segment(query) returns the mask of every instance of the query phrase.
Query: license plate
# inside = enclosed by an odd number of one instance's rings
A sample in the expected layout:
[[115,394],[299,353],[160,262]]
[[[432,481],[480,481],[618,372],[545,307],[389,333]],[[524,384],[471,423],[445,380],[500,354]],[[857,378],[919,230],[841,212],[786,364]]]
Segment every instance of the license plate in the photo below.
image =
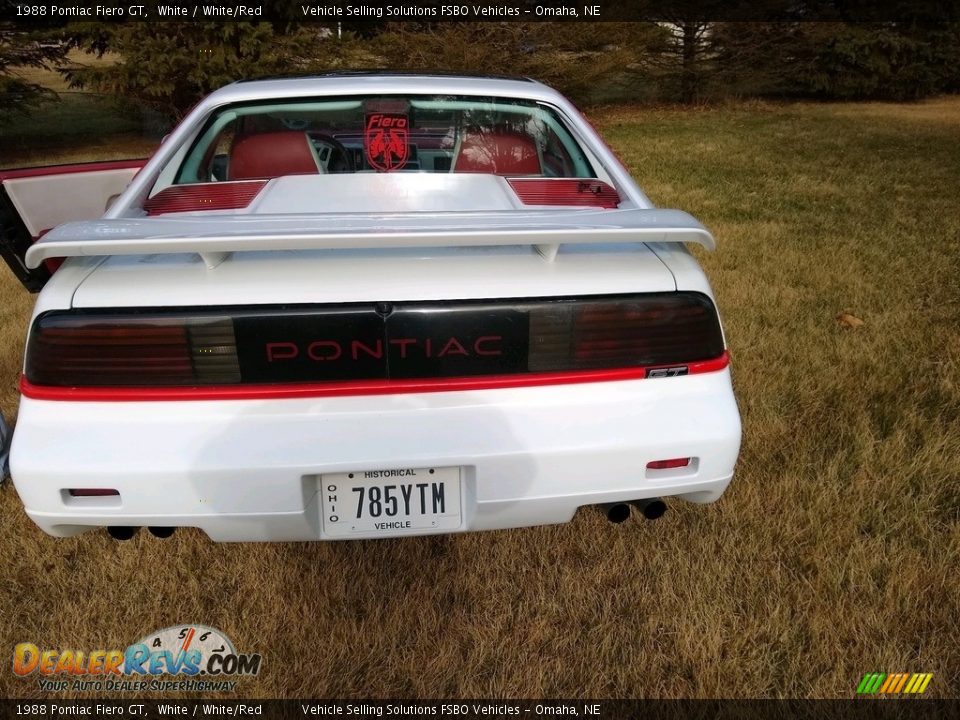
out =
[[361,533],[390,535],[419,530],[454,529],[461,525],[461,475],[459,467],[438,467],[434,468],[407,468],[322,475],[322,519],[324,533],[330,536],[347,536]]

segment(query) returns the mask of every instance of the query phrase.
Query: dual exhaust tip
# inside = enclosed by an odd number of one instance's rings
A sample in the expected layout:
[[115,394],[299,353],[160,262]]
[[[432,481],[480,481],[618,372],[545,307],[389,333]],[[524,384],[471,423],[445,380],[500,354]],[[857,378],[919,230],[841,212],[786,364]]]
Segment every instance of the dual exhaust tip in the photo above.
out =
[[598,506],[610,523],[619,524],[625,522],[631,515],[631,506],[635,507],[646,520],[655,520],[663,516],[668,507],[662,498],[648,498],[624,502],[603,504]]
[[[134,537],[140,528],[133,526],[107,526],[107,531],[110,536],[119,541],[123,541],[128,540]],[[151,526],[147,528],[150,533],[158,538],[170,538],[174,533],[176,528],[172,527],[158,526]]]

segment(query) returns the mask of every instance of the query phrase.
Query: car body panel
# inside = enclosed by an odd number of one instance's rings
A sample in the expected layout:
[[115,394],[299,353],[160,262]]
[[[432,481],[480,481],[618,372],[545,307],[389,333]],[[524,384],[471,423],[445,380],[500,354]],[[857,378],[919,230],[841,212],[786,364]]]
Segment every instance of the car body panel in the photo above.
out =
[[31,235],[36,238],[45,232],[66,222],[99,218],[105,213],[112,198],[118,198],[146,161],[142,160],[110,161],[16,171],[0,171],[0,181]]
[[0,254],[20,282],[31,292],[39,292],[56,266],[49,264],[45,267],[27,267],[25,256],[31,244],[46,232],[63,222],[99,218],[145,163],[145,159],[78,163],[48,167],[35,167],[11,170],[0,170]]
[[582,247],[573,245],[550,264],[528,246],[464,247],[382,250],[328,250],[246,253],[233,254],[212,272],[193,254],[108,257],[75,288],[70,307],[144,307],[264,304],[275,303],[279,297],[289,303],[322,303],[530,297],[627,293],[641,287],[651,292],[675,290],[674,276],[654,254],[643,245]]
[[[23,399],[11,467],[28,514],[48,533],[64,535],[109,524],[199,527],[216,540],[289,540],[328,539],[320,533],[319,476],[324,473],[361,472],[412,467],[463,466],[463,530],[495,529],[569,521],[580,506],[675,494],[699,503],[718,499],[731,478],[740,442],[740,424],[727,370],[688,377],[493,390],[264,401],[250,400],[175,402],[70,402]],[[117,505],[111,498],[67,498],[62,491],[71,487],[116,488],[120,493]],[[675,457],[698,458],[693,467],[651,472],[644,469],[648,461]]]

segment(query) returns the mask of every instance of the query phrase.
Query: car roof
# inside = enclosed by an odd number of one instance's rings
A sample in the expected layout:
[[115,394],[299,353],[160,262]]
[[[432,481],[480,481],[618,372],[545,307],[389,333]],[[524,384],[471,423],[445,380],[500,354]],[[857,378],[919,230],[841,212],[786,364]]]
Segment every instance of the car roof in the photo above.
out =
[[483,79],[508,80],[532,83],[537,81],[527,77],[495,74],[447,72],[443,71],[417,72],[386,69],[351,69],[316,73],[294,74],[284,74],[236,80],[234,84],[274,80],[309,79],[343,77],[375,76],[382,77],[413,78],[440,77],[440,78]]
[[546,85],[528,78],[513,78],[494,76],[432,73],[426,74],[380,71],[353,71],[294,77],[277,77],[240,81],[214,91],[200,104],[206,107],[243,102],[324,96],[364,94],[419,94],[521,98],[535,101],[556,102],[562,99],[562,95]]

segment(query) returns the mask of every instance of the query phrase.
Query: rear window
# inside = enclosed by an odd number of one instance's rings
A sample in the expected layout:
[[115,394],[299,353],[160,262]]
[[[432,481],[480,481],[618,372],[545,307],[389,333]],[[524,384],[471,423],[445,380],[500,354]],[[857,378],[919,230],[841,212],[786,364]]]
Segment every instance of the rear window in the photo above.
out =
[[594,168],[555,110],[539,103],[513,99],[439,96],[397,96],[393,95],[312,99],[250,103],[227,106],[214,112],[181,162],[174,176],[174,184],[184,184],[259,179],[308,174],[397,172],[410,173],[480,173],[509,176],[595,178]]

